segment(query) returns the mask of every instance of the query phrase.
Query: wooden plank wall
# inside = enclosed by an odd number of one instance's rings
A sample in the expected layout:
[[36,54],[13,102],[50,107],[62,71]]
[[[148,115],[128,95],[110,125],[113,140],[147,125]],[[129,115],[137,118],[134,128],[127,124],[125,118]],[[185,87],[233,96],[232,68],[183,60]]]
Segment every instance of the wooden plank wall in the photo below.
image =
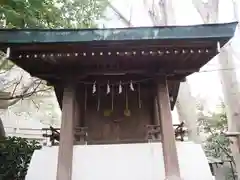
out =
[[[110,90],[114,90],[113,99],[113,110],[112,107],[112,94],[106,94],[106,87],[100,89],[100,94],[98,97],[99,90],[98,88],[96,94],[92,94],[91,88],[88,88],[87,99],[87,103],[82,101],[86,98],[79,99],[82,105],[86,104],[86,108],[84,107],[84,112],[80,113],[84,116],[82,118],[84,122],[80,123],[84,126],[88,127],[88,138],[89,142],[98,141],[108,142],[124,140],[144,140],[146,137],[146,125],[153,124],[153,97],[152,88],[141,88],[140,93],[140,99],[138,98],[139,94],[136,90],[131,92],[128,88],[128,104],[131,115],[127,116],[124,115],[124,111],[126,108],[126,89],[127,88],[123,87],[123,91],[120,95],[118,92],[118,87]],[[110,115],[105,115],[106,111],[112,111]]]

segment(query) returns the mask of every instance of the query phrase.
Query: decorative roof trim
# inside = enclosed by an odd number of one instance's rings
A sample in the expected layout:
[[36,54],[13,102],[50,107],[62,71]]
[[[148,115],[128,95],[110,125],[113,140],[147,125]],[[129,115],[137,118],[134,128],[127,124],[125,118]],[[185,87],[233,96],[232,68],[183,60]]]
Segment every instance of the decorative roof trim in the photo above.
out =
[[0,44],[13,44],[18,43],[22,44],[27,43],[69,43],[90,42],[113,41],[120,41],[143,40],[174,40],[185,39],[189,40],[194,39],[217,39],[221,38],[226,39],[233,37],[237,24],[237,22],[231,22],[233,23],[217,24],[209,24],[189,26],[176,26],[154,27],[144,27],[128,28],[106,29],[0,29]]

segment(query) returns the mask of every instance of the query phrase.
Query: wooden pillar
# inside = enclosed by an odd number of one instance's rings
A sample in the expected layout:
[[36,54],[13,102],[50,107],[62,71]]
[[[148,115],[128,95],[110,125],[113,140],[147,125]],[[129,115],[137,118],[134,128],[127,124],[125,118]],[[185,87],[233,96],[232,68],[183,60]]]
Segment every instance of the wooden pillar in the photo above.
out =
[[73,135],[74,115],[75,117],[74,110],[75,90],[76,89],[72,86],[67,86],[69,87],[65,87],[63,94],[62,109],[62,121],[60,133],[60,142],[58,155],[57,174],[57,180],[71,180],[72,174],[72,166],[73,146],[74,137]]
[[74,127],[80,127],[81,125],[81,118],[80,120],[81,114],[81,108],[80,104],[79,99],[75,98],[74,105]]
[[166,180],[180,180],[180,170],[179,166],[177,153],[175,140],[175,136],[172,121],[171,111],[167,81],[165,77],[163,78],[157,82],[157,96],[159,112],[161,128],[161,132],[162,146],[164,159],[165,171]]
[[[159,126],[160,126],[159,110],[158,107],[158,102],[157,98],[158,100],[157,95],[155,98],[154,96],[153,103],[154,108],[153,106],[154,110],[154,125]],[[160,134],[157,134],[157,139],[160,139],[161,138]]]
[[155,96],[153,100],[154,114],[154,125],[160,125],[159,111],[158,106],[158,100],[157,95],[156,98]]

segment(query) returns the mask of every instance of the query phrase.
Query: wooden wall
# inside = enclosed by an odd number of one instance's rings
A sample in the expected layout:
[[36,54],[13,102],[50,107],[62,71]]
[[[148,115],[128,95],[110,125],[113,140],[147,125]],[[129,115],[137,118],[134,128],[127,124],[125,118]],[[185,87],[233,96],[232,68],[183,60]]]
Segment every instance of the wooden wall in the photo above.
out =
[[[134,142],[135,141],[144,140],[146,137],[146,125],[152,124],[153,120],[153,95],[152,88],[142,87],[140,89],[140,99],[137,87],[134,92],[129,89],[129,85],[124,86],[121,94],[118,93],[118,87],[111,88],[111,93],[107,95],[106,92],[107,91],[106,86],[101,88],[97,87],[97,90],[95,94],[92,94],[92,87],[79,87],[77,99],[80,103],[81,111],[81,115],[79,120],[81,126],[88,127],[88,139],[89,143],[108,143],[124,141]],[[131,115],[127,116],[123,113],[126,108],[126,89],[128,92],[128,104]],[[113,101],[112,98],[112,91],[113,93]],[[112,101],[113,103],[113,110],[112,107]]]

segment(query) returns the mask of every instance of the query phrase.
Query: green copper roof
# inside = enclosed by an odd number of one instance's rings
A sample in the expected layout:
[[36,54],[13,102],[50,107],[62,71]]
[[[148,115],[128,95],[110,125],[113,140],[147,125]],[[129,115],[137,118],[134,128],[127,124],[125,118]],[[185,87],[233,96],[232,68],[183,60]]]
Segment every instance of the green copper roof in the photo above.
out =
[[40,29],[0,29],[0,44],[7,43],[7,44],[22,43],[59,43],[66,42],[70,43],[79,42],[106,41],[113,41],[136,40],[164,40],[187,39],[204,39],[208,38],[217,39],[219,38],[228,39],[232,37],[236,28],[237,22],[232,22],[234,23],[218,24],[197,25],[191,26],[177,26],[155,27],[143,27],[129,28],[107,29]]

